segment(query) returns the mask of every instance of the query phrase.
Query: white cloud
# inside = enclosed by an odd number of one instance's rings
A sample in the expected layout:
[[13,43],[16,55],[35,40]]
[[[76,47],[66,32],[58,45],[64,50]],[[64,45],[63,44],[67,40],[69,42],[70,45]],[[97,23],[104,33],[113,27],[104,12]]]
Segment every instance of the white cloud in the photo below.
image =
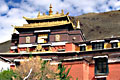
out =
[[8,5],[2,0],[0,0],[0,14],[3,14],[7,12],[8,10]]
[[[120,1],[116,0],[62,0],[64,1],[58,0],[21,0],[21,2],[17,3],[16,3],[11,0],[8,2],[3,1],[5,0],[0,0],[0,15],[3,14],[7,14],[3,16],[0,16],[0,37],[2,37],[2,39],[0,39],[0,42],[3,42],[11,38],[11,36],[13,29],[11,26],[12,25],[22,25],[26,23],[26,21],[22,18],[23,16],[30,17],[36,17],[38,13],[39,10],[42,13],[47,12],[49,9],[50,2],[53,6],[53,10],[55,14],[56,12],[57,11],[61,12],[61,8],[62,9],[66,12],[64,13],[70,12],[71,17],[72,16],[76,16],[80,15],[84,13],[95,12],[100,12],[109,11],[112,9],[108,8],[111,6],[113,8],[112,10],[119,10],[120,8]],[[15,7],[9,9],[9,5],[10,6]]]
[[10,10],[9,11],[6,16],[0,16],[0,28],[4,28],[2,29],[0,29],[0,37],[3,37],[0,39],[0,43],[11,39],[11,35],[13,32],[13,27],[11,25],[23,26],[21,25],[26,24],[28,23],[24,20],[26,19],[21,18],[23,17],[23,15],[28,17],[32,17],[35,16],[33,17],[37,16],[37,12],[31,13],[25,11],[18,8],[13,8]]

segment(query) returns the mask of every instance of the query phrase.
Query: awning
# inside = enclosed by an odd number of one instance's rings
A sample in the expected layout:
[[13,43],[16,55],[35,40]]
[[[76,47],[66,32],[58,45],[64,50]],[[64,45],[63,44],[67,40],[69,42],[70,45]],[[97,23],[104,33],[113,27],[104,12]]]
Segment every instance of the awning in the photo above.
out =
[[108,56],[106,55],[104,56],[95,56],[92,58],[108,58]]
[[111,40],[110,43],[119,42],[119,40]]
[[11,46],[10,49],[14,49],[13,50],[18,48],[16,47],[18,46]]
[[50,30],[35,30],[34,33],[46,32],[50,32]]
[[91,41],[91,43],[96,42],[105,42],[105,40],[93,40],[95,41]]
[[55,42],[51,43],[51,46],[57,46],[64,45],[68,42]]
[[79,44],[79,46],[86,46],[86,44]]
[[20,44],[17,46],[21,48],[26,47],[31,47],[36,46],[38,45],[32,44]]
[[29,59],[14,59],[14,62],[18,62],[25,61],[29,61]]
[[50,46],[52,44],[40,44],[43,46]]

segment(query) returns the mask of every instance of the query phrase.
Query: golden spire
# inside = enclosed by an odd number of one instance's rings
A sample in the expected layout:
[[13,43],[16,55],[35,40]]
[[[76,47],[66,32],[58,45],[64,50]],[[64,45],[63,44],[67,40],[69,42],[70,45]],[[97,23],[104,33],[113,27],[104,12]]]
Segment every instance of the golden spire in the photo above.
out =
[[57,14],[59,14],[58,10],[56,13]]
[[78,19],[77,23],[77,27],[75,28],[80,29],[80,24]]
[[68,11],[66,15],[69,15],[69,13]]
[[64,12],[62,8],[61,13],[63,16],[64,14]]
[[44,16],[47,14],[43,13]]
[[50,3],[49,11],[49,15],[52,15],[53,11],[52,10],[52,5]]
[[16,33],[16,30],[14,26],[12,25],[11,25],[14,29],[13,28],[13,33]]
[[37,17],[40,17],[40,13],[39,11]]

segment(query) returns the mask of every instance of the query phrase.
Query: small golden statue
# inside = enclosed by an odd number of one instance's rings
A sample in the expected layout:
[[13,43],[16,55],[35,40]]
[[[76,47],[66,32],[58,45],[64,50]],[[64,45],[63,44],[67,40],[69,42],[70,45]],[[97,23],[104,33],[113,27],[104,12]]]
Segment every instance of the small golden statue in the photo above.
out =
[[42,48],[41,44],[38,44],[38,46],[36,48],[37,51],[41,51],[42,49]]

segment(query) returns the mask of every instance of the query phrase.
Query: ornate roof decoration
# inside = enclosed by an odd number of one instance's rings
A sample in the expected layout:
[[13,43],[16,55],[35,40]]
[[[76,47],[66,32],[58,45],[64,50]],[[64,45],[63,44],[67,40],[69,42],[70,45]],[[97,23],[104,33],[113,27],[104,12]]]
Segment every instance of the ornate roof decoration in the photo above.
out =
[[77,23],[77,27],[75,28],[80,29],[80,24],[78,19]]
[[64,14],[64,12],[62,8],[61,13],[57,12],[55,13],[57,14],[53,14],[52,7],[51,3],[50,5],[49,10],[49,15],[46,15],[44,12],[43,15],[42,14],[41,16],[39,11],[38,14],[36,18],[28,18],[23,16],[24,19],[29,20],[37,20],[48,19],[55,18],[64,17],[69,15],[69,11],[67,14]]
[[49,15],[52,15],[53,13],[52,9],[52,5],[50,3],[49,11]]
[[[71,24],[71,22],[68,22],[67,20],[65,21],[61,21],[49,22],[36,23],[27,24],[23,24],[23,26],[13,26],[16,28],[32,28],[45,27],[49,27],[58,26],[62,25]],[[74,24],[72,24],[72,25],[73,25]]]

